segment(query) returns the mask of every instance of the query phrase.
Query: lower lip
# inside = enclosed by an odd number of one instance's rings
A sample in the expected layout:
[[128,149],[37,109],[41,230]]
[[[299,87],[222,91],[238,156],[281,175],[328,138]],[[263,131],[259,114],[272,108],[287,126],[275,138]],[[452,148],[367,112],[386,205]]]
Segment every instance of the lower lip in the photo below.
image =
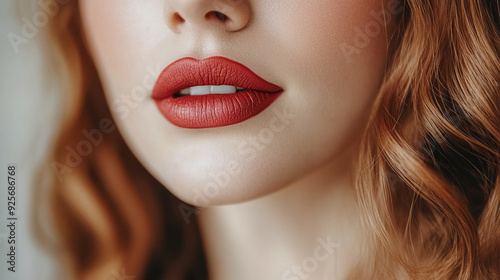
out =
[[264,92],[253,90],[247,90],[231,94],[211,94],[195,96],[176,97],[172,96],[159,100],[155,100],[160,111],[168,121],[177,126],[185,128],[210,128],[226,126],[239,123],[249,119],[257,115],[263,111],[278,98],[281,92],[273,93]]

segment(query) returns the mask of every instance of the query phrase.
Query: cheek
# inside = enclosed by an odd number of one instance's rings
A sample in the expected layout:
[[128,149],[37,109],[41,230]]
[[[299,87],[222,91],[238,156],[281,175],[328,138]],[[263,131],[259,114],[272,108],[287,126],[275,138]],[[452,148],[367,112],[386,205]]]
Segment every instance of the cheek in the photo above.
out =
[[[155,35],[164,25],[162,18],[162,8],[161,1],[111,0],[103,1],[93,0],[80,1],[80,7],[86,35],[91,47],[94,60],[105,85],[123,84],[124,81],[129,81],[138,77],[142,78],[148,73],[144,70],[148,67],[155,68],[156,66],[144,59],[144,54],[151,52],[153,47],[158,45],[161,38]],[[110,90],[105,93],[113,93],[117,90]]]
[[336,99],[349,97],[359,94],[363,95],[372,94],[373,90],[369,90],[377,87],[383,75],[387,56],[387,35],[392,31],[395,19],[394,3],[399,3],[399,0],[331,0],[297,1],[289,0],[284,3],[270,5],[266,11],[260,11],[265,14],[268,25],[272,27],[267,35],[284,55],[278,55],[279,64],[287,66],[279,69],[282,77],[288,77],[294,86],[321,90],[314,93],[305,91],[301,95],[300,102],[310,102],[310,96],[322,93]]
[[287,1],[288,6],[277,4],[271,6],[272,11],[268,13],[274,33],[270,36],[285,54],[279,63],[288,66],[282,68],[283,77],[288,77],[292,87],[298,89],[293,99],[295,108],[305,108],[301,113],[305,118],[304,123],[315,124],[317,131],[310,131],[315,135],[323,135],[325,143],[334,139],[345,141],[356,136],[365,120],[375,97],[383,77],[387,59],[387,36],[392,30],[397,11],[394,10],[393,1],[379,0],[318,0],[314,1]]
[[[332,0],[298,1],[289,0],[284,3],[271,5],[267,12],[269,19],[269,25],[276,31],[273,35],[279,43],[289,45],[286,50],[299,57],[305,54],[314,54],[318,56],[335,53],[348,54],[344,49],[347,44],[357,49],[355,54],[361,54],[363,50],[376,48],[381,45],[379,40],[384,37],[384,30],[392,15],[386,2],[391,2],[399,0]],[[348,62],[352,62],[355,57],[343,57]]]

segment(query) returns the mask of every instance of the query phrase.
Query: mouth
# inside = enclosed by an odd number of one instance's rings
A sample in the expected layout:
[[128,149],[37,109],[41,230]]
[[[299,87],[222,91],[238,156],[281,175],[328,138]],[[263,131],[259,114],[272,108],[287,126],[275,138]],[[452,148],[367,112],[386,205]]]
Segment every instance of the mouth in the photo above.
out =
[[243,65],[229,59],[221,57],[213,57],[202,60],[197,60],[193,58],[183,58],[171,64],[162,71],[153,89],[153,97],[159,110],[168,121],[177,126],[185,128],[209,128],[227,126],[245,121],[262,112],[278,98],[283,91],[282,88],[267,81],[260,77]]

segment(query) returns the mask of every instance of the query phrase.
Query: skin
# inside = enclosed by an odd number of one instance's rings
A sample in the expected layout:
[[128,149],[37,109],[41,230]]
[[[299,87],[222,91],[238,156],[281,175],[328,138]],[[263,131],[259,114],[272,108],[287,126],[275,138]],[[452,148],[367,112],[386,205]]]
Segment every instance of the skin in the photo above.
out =
[[[304,259],[313,255],[318,237],[329,238],[340,245],[312,272],[307,274],[310,279],[322,279],[325,275],[343,279],[358,259],[361,237],[351,178],[351,166],[358,142],[379,89],[387,62],[387,41],[392,28],[390,19],[385,25],[372,14],[387,10],[397,12],[388,0],[347,0],[281,1],[243,0],[222,1],[210,0],[86,0],[80,2],[82,18],[90,49],[104,86],[107,100],[119,129],[132,150],[148,170],[173,193],[187,203],[202,207],[198,215],[186,213],[187,220],[200,219],[211,279],[301,279],[300,273],[283,275],[295,264],[300,266]],[[163,118],[151,97],[151,90],[159,74],[166,66],[182,57],[206,58],[212,56],[223,56],[244,64],[260,76],[284,89],[284,93],[264,112],[242,123],[225,127],[193,130],[176,127]],[[379,32],[363,32],[365,41],[361,41],[356,29],[365,30],[369,25]],[[222,13],[228,17],[224,22],[209,14],[212,10]]]

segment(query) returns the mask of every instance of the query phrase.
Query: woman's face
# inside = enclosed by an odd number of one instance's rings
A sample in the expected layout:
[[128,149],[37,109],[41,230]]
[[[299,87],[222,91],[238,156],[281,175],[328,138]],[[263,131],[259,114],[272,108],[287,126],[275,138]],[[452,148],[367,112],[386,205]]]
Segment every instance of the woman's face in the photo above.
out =
[[[342,153],[353,150],[365,124],[383,77],[387,59],[388,38],[397,13],[402,11],[398,0],[179,0],[83,0],[80,5],[89,45],[103,84],[108,102],[117,124],[128,145],[150,172],[173,193],[186,202],[201,206],[235,203],[271,193],[333,161],[346,160]],[[282,89],[281,93],[270,99],[268,107],[262,106],[257,109],[247,104],[238,109],[240,115],[231,122],[223,121],[233,116],[222,108],[237,99],[239,92],[210,100],[208,110],[192,108],[200,97],[178,97],[171,110],[187,110],[189,117],[168,121],[152,95],[153,89],[162,71],[173,62],[186,57],[202,60],[213,57],[224,57],[245,66],[262,79]],[[217,64],[220,59],[209,60],[217,77],[198,79],[198,83],[189,86],[201,86],[203,81],[216,79],[210,84],[223,85],[220,75],[231,75],[231,81],[245,80],[242,73],[224,65],[221,72]],[[164,72],[162,86],[167,86],[173,72],[187,80],[193,79],[199,62],[189,60],[193,65],[186,73],[177,71]],[[209,121],[196,128],[187,128],[199,118]],[[224,120],[218,122],[210,119],[213,113]],[[234,81],[228,86],[239,86]]]

